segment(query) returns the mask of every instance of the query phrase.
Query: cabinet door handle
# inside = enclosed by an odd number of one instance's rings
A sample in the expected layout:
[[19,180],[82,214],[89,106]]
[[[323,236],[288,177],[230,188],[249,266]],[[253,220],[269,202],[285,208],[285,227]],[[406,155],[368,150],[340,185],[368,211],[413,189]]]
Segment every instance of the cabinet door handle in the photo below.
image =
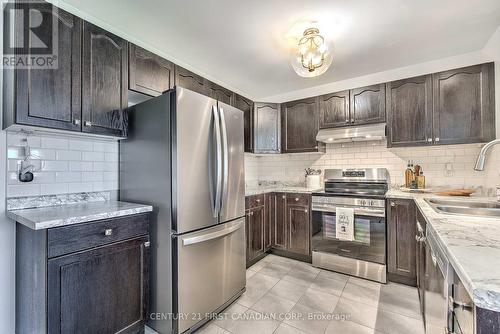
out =
[[92,125],[92,122],[88,121],[84,121],[84,126],[89,127],[93,126]]
[[144,243],[144,247],[148,248],[149,246],[150,248],[150,241],[148,241]]
[[297,197],[296,196],[295,201],[299,201],[299,198]]
[[111,236],[113,233],[113,229],[109,228],[110,229],[105,229],[104,234],[106,236]]
[[304,210],[305,213],[309,213],[308,212],[307,208],[306,210]]
[[435,139],[435,142],[439,142],[440,140],[439,136],[438,138],[437,136]]
[[349,123],[349,119],[347,119],[346,118],[345,123]]
[[81,124],[81,120],[79,119],[74,119],[73,122],[74,125],[80,125]]
[[256,202],[259,203],[260,203],[261,200],[260,199],[256,199]]
[[351,123],[354,123],[355,121],[355,119],[353,117],[351,120]]
[[396,203],[395,202],[391,202],[390,206],[391,204],[391,207],[395,207],[396,205]]
[[427,138],[427,142],[432,142],[432,138]]

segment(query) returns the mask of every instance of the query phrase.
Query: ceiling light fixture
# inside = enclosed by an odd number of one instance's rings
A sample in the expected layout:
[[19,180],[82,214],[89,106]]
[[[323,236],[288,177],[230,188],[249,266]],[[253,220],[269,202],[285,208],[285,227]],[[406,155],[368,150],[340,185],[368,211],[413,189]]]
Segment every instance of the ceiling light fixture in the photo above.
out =
[[298,75],[304,77],[313,77],[318,76],[326,72],[332,62],[332,56],[331,51],[327,44],[324,37],[320,34],[318,28],[309,28],[305,30],[296,47],[292,52],[291,57],[291,63],[293,68]]

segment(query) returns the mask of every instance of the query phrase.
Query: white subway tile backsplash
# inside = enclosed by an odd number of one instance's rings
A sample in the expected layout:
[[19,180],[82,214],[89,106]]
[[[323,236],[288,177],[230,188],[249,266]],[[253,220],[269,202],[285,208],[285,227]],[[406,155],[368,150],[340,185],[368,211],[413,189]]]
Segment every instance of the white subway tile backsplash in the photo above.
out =
[[54,172],[61,171],[68,171],[68,166],[69,166],[67,161],[43,161],[41,167],[42,171],[56,171]]
[[92,171],[93,169],[93,162],[88,161],[84,162],[81,162],[71,161],[69,165],[70,172],[71,171]]
[[45,137],[41,137],[41,146],[42,148],[61,149],[68,149],[69,145],[69,140],[65,138],[53,137],[49,137],[43,136]]
[[95,171],[91,172],[83,172],[82,175],[82,179],[84,182],[88,182],[101,181],[104,179],[104,173],[102,172]]
[[82,173],[78,172],[57,172],[56,175],[56,182],[62,182],[66,183],[75,182],[81,182],[82,178]]
[[93,141],[87,140],[86,140],[73,139],[69,140],[69,148],[70,150],[79,151],[93,151]]
[[[45,194],[55,194],[105,190],[118,190],[118,167],[119,155],[118,150],[119,146],[117,141],[104,140],[92,138],[75,138],[58,135],[31,135],[7,133],[7,141],[8,171],[6,176],[8,185],[7,190],[7,197],[30,196]],[[26,152],[24,147],[28,144],[31,149],[31,159],[26,162],[33,165],[35,170],[33,182],[28,183],[22,183],[17,180],[18,163],[25,159]],[[257,165],[255,161],[255,170]]]
[[[31,157],[32,159],[47,160],[55,160],[56,156],[56,151],[53,149],[33,148],[30,151]],[[24,157],[24,154],[21,156]],[[21,152],[23,152],[22,149]]]
[[82,157],[82,153],[78,151],[64,150],[60,150],[56,151],[56,158],[57,160],[76,161],[80,161]]
[[[479,186],[488,189],[500,184],[500,147],[494,147],[495,152],[490,152],[484,172],[477,172],[473,170],[475,160],[481,148],[481,144],[471,144],[428,147],[400,148],[387,149],[386,140],[382,141],[329,144],[324,155],[313,154],[281,155],[265,155],[257,156],[249,154],[245,155],[245,171],[247,184],[257,184],[259,180],[305,182],[304,169],[308,167],[317,169],[383,167],[387,168],[391,176],[391,183],[401,185],[404,181],[404,172],[408,160],[412,160],[416,164],[421,165],[429,187],[436,186],[464,187]],[[446,163],[451,163],[452,169],[452,175],[448,175],[445,171]]]
[[40,185],[36,184],[24,184],[22,185],[8,185],[7,187],[7,191],[8,197],[19,197],[32,196],[36,196],[40,195]]
[[91,183],[71,183],[68,185],[68,189],[69,193],[89,192],[92,192],[93,190],[93,184]]
[[59,183],[61,184],[55,183],[51,183],[53,184],[41,184],[40,187],[40,194],[43,195],[63,194],[69,192],[69,187],[67,183]]
[[104,161],[104,153],[102,152],[82,152],[82,160],[85,161]]

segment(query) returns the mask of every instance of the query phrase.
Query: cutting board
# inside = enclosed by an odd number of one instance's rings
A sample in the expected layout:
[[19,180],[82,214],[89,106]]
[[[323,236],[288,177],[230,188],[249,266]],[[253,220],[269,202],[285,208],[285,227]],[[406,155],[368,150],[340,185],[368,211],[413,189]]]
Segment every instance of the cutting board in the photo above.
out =
[[477,190],[473,189],[447,189],[449,190],[444,190],[437,192],[435,192],[436,195],[447,196],[469,196]]

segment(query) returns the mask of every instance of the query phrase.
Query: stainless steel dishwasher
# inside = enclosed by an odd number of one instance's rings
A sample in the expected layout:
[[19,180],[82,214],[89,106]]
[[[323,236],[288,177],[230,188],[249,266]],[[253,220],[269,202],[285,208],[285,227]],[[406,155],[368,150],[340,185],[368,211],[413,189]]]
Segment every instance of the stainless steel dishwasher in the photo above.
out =
[[452,293],[449,299],[449,311],[451,315],[450,324],[450,333],[457,334],[471,334],[475,333],[474,324],[474,305],[472,299],[469,295],[460,279],[456,273],[453,273]]
[[432,233],[427,228],[427,236],[425,242],[426,246],[425,248],[426,258],[425,262],[424,307],[424,316],[425,320],[426,334],[439,334],[448,333],[449,326],[448,323],[449,316],[448,303],[448,298],[450,290],[450,285],[448,284],[449,272],[451,272],[448,260]]

